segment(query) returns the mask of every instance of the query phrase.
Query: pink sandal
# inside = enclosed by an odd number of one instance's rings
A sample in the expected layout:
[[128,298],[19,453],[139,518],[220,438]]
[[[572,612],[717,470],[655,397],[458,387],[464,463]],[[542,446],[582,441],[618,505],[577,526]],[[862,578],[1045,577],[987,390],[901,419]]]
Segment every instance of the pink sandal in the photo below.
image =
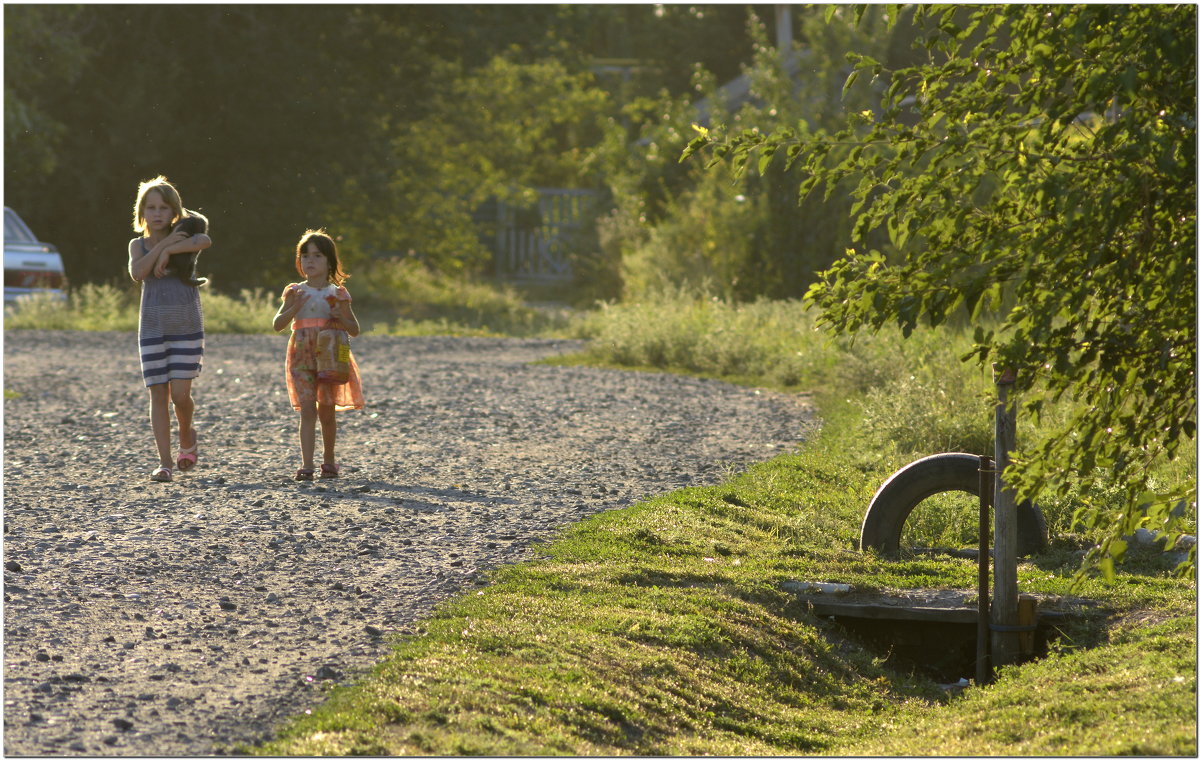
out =
[[336,465],[332,465],[322,464],[320,478],[327,479],[338,478],[340,475],[340,468]]
[[171,468],[164,466],[160,466],[150,475],[152,481],[159,482],[171,482],[173,474]]
[[193,468],[197,463],[198,459],[197,455],[198,445],[198,433],[193,427],[193,445],[188,448],[181,447],[177,459],[176,466],[181,472],[185,472]]

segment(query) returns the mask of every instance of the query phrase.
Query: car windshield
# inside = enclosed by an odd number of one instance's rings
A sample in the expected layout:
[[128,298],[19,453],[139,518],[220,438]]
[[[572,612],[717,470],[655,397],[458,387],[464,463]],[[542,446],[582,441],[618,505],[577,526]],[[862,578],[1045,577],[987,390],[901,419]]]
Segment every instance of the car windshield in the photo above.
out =
[[5,207],[4,212],[4,241],[36,243],[37,239],[30,230],[20,218],[12,209]]

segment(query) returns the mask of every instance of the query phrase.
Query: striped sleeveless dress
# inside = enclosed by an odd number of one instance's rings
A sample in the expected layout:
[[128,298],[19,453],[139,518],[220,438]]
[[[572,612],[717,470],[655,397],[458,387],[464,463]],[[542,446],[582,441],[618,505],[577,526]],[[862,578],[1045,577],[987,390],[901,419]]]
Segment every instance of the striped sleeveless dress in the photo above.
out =
[[[147,387],[173,380],[193,379],[200,374],[204,349],[203,317],[198,288],[188,285],[171,273],[159,278],[151,274],[142,281],[139,327],[139,341],[143,379]],[[150,250],[142,239],[143,252]]]

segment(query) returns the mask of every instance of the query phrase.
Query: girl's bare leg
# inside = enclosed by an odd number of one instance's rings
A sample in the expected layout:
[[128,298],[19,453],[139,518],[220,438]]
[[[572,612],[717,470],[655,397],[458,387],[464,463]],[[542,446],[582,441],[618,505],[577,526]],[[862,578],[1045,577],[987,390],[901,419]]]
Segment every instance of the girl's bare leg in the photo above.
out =
[[314,469],[315,427],[317,419],[317,408],[315,400],[301,403],[299,433],[302,456],[302,468],[310,470]]
[[331,404],[318,403],[317,409],[321,425],[323,444],[323,463],[331,467],[336,465],[335,457],[336,423],[335,406]]
[[173,468],[174,464],[171,451],[170,412],[169,408],[170,391],[168,382],[149,386],[150,407],[149,412],[156,446],[160,459],[160,465],[164,467]]
[[179,444],[181,448],[189,448],[195,444],[192,427],[194,408],[194,404],[190,391],[192,380],[188,379],[169,381],[170,394],[174,409],[179,431]]

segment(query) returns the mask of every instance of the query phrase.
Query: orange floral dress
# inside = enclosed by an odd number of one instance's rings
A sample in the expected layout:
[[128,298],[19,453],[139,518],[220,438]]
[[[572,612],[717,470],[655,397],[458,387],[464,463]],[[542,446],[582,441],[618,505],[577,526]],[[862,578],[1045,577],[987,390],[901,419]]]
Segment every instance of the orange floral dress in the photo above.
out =
[[361,409],[365,406],[359,369],[352,353],[349,360],[350,376],[346,383],[339,385],[317,383],[317,349],[318,335],[332,318],[331,305],[338,300],[353,301],[345,287],[331,284],[322,289],[314,288],[305,283],[292,283],[283,290],[283,298],[294,288],[310,296],[304,307],[293,318],[291,335],[287,349],[285,372],[290,402],[295,410],[300,410],[302,403],[317,402],[323,405],[333,405],[336,411]]

